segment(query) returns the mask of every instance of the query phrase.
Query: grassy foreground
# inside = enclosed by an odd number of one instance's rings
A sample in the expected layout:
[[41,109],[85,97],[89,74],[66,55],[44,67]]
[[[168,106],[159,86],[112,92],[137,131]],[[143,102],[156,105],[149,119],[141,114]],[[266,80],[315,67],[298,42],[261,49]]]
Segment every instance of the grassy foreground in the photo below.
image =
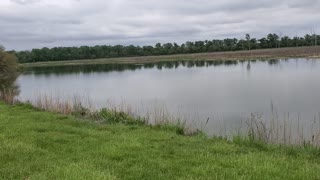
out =
[[44,62],[28,63],[22,64],[26,67],[56,66],[80,65],[91,64],[140,64],[172,61],[205,60],[209,61],[222,60],[246,60],[269,59],[294,58],[315,58],[319,59],[320,55],[320,46],[315,46],[311,47],[299,47],[287,48],[267,49],[263,49],[247,51],[218,52],[208,53],[181,54],[177,55],[150,56],[134,57],[112,58],[97,59],[77,60],[54,61]]
[[36,110],[28,105],[19,105],[11,106],[0,103],[0,179],[7,179],[144,179],[269,179],[320,179],[320,151],[314,148],[282,147],[251,142],[237,139],[231,142],[221,139],[210,139],[200,135],[191,137],[178,135],[173,130],[145,126],[117,124],[104,125],[81,121],[69,116],[62,115]]

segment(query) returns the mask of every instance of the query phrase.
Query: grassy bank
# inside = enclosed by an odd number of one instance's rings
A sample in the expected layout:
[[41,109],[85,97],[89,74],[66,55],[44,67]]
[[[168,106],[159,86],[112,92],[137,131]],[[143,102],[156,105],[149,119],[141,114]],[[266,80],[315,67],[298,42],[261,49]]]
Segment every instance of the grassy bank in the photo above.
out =
[[0,103],[0,179],[7,179],[320,179],[320,151],[310,147],[282,147],[243,140],[237,138],[232,142],[216,138],[210,139],[201,135],[195,136],[181,136],[171,129],[141,125],[128,125],[119,123],[105,124],[97,124],[78,120],[73,117],[36,110],[28,105],[19,105],[11,106]]
[[303,47],[289,48],[267,49],[259,50],[243,51],[225,52],[203,53],[190,54],[178,55],[156,56],[135,57],[119,58],[92,59],[84,60],[55,61],[47,62],[27,63],[23,65],[26,67],[52,66],[80,65],[89,64],[134,64],[151,63],[167,61],[198,60],[208,60],[212,61],[217,60],[250,60],[263,59],[286,58],[298,58],[302,57],[309,58],[320,58],[320,46],[318,47]]

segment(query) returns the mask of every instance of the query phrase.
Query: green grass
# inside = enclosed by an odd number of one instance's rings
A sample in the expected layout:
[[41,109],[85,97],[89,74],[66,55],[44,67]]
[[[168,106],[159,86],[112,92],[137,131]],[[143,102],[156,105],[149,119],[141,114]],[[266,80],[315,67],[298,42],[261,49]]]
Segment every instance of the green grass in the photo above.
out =
[[320,179],[320,153],[318,149],[307,147],[282,147],[237,139],[232,142],[217,138],[208,138],[201,135],[192,137],[179,135],[173,130],[140,125],[128,125],[117,123],[101,125],[79,120],[72,117],[35,110],[30,105],[19,105],[11,106],[0,103],[0,179],[7,179],[132,179],[267,179]]

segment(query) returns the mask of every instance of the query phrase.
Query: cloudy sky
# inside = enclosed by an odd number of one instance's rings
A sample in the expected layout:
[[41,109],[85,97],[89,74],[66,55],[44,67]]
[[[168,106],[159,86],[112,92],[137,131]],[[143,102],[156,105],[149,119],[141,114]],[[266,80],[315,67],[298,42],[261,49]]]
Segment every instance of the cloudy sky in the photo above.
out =
[[265,36],[268,32],[287,34],[291,36],[310,33],[313,28],[320,34],[320,0],[202,0],[79,0],[0,0],[0,43],[8,49],[23,50],[35,48],[61,46],[70,46],[116,44],[153,45],[157,42],[173,42],[182,43],[189,40],[200,40],[231,37],[242,38],[246,32],[255,37]]

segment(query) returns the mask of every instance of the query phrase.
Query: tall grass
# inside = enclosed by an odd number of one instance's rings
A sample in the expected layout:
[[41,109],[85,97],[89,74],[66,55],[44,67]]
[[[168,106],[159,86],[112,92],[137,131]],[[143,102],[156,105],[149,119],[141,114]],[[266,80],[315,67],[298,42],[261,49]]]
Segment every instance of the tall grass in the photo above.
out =
[[[148,109],[143,113],[129,105],[123,102],[119,104],[111,103],[107,104],[106,108],[98,109],[93,106],[88,96],[74,96],[70,99],[60,98],[55,96],[39,95],[34,101],[30,102],[34,107],[47,111],[65,114],[68,115],[73,115],[79,118],[92,121],[96,123],[120,123],[142,125],[164,128],[174,128],[178,134],[185,135],[194,135],[204,132],[211,118],[209,118],[199,127],[187,123],[187,119],[180,116],[173,116],[165,105],[158,105]],[[314,116],[314,120],[309,126],[301,119],[300,114],[294,115],[288,113],[281,115],[271,102],[271,115],[267,116],[261,113],[251,113],[245,122],[246,130],[235,130],[233,135],[240,136],[253,141],[257,141],[265,143],[293,145],[308,145],[320,147],[320,113]],[[226,137],[226,125],[218,127],[220,128],[219,132],[213,132],[212,136],[221,136]]]
[[[1,100],[8,104],[14,104],[16,101],[16,96],[19,92],[20,91],[16,88],[7,88],[3,86],[4,87],[0,87],[0,100]],[[1,83],[0,86],[2,86]]]
[[14,102],[15,95],[11,91],[3,90],[5,91],[0,91],[0,100],[1,100],[9,104],[13,104]]
[[123,102],[117,105],[112,103],[106,104],[106,108],[95,108],[92,104],[89,97],[87,96],[74,95],[72,98],[63,98],[56,96],[50,95],[39,95],[32,101],[27,101],[34,107],[45,111],[64,114],[67,115],[72,115],[84,120],[88,120],[97,123],[101,124],[106,123],[119,123],[141,125],[146,125],[158,128],[167,128],[176,130],[177,134],[184,135],[194,135],[200,133],[201,131],[188,125],[186,121],[171,115],[165,106],[156,106],[150,110],[150,109],[145,112],[143,116],[141,116],[138,109],[134,109],[130,105]]
[[313,146],[320,147],[320,113],[315,115],[313,120],[311,124],[309,124],[305,121],[301,119],[301,116],[298,112],[296,115],[292,115],[289,113],[285,113],[280,117],[279,113],[271,103],[271,117],[268,119],[263,119],[263,113],[251,113],[250,117],[247,121],[247,128],[248,138],[255,141],[260,141],[266,143],[270,143],[290,145],[309,145]]
[[40,94],[34,101],[30,102],[31,104],[37,108],[47,111],[65,114],[69,115],[79,111],[80,112],[85,106],[87,110],[88,109],[91,109],[91,104],[89,99],[85,99],[88,101],[84,101],[84,98],[75,95],[71,100],[69,99],[67,100],[63,98],[57,97],[59,96],[46,95],[42,95]]

